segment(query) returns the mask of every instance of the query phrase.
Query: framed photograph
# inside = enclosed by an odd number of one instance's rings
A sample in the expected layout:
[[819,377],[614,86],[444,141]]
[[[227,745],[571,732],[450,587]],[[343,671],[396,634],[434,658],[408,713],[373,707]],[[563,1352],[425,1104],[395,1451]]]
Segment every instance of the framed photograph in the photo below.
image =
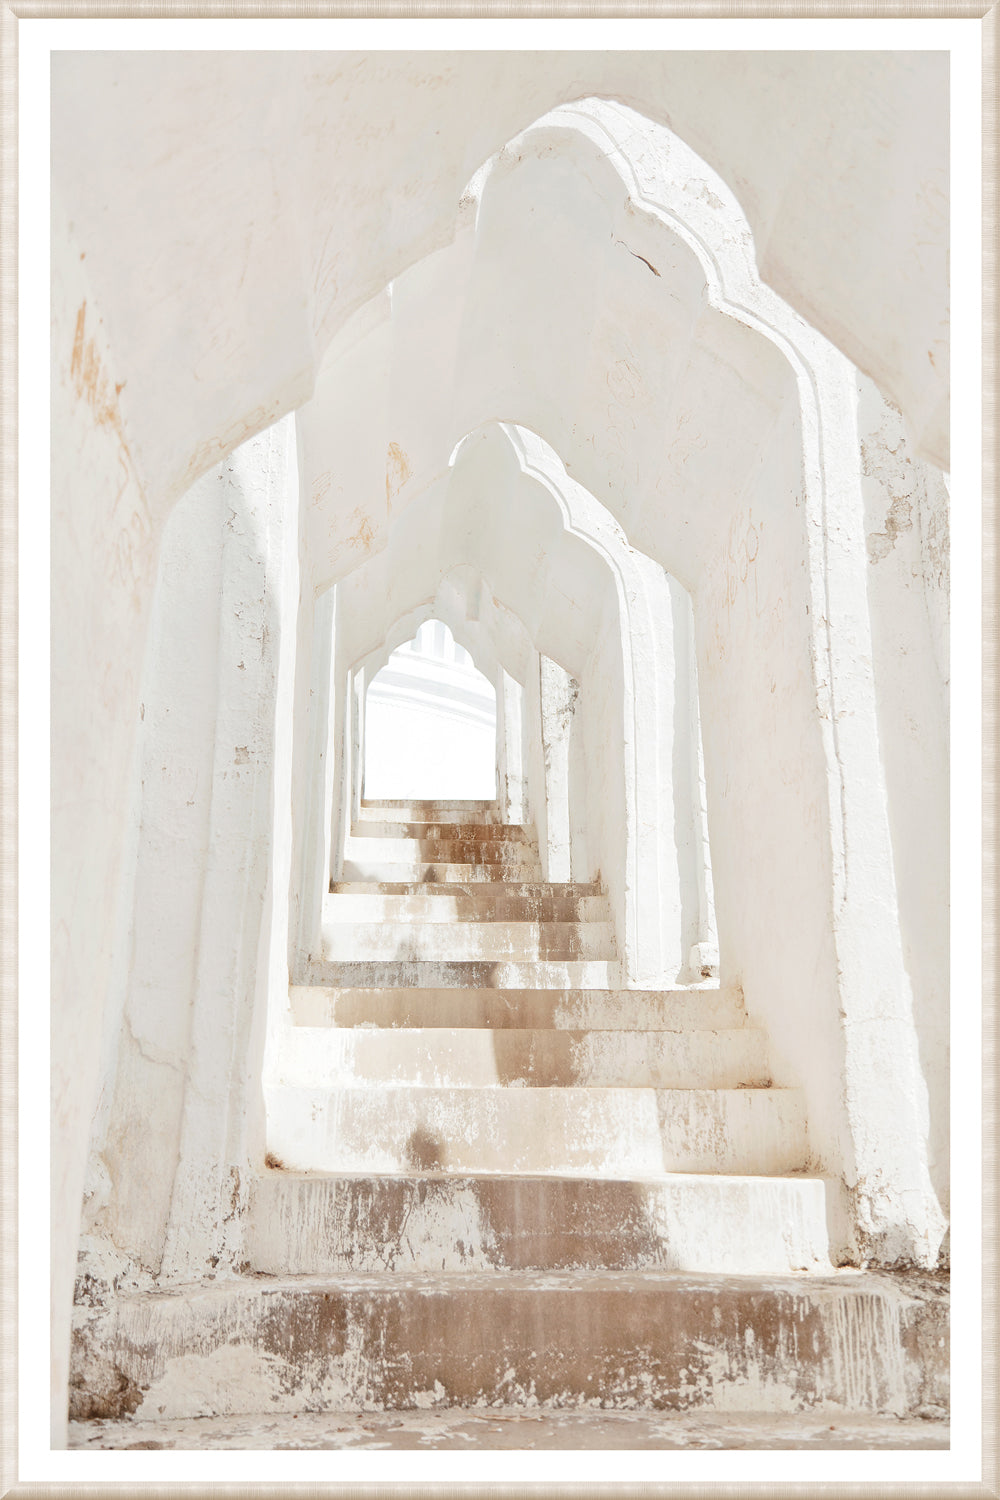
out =
[[599,9],[585,18],[431,13],[171,16],[35,4],[5,14],[4,299],[5,443],[5,1288],[5,1496],[70,1486],[228,1494],[489,1485],[492,1494],[800,1488],[995,1495],[992,1088],[992,929],[995,328],[995,21],[975,6],[840,18]]

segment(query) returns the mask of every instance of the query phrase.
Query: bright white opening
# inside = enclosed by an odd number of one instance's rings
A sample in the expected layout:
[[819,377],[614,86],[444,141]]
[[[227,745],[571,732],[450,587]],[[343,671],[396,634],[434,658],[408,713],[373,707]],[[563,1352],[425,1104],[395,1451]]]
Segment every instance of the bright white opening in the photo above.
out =
[[364,797],[372,800],[423,798],[439,800],[492,799],[496,796],[496,705],[494,689],[442,622],[430,619],[421,626],[413,640],[398,648],[370,684],[366,695]]

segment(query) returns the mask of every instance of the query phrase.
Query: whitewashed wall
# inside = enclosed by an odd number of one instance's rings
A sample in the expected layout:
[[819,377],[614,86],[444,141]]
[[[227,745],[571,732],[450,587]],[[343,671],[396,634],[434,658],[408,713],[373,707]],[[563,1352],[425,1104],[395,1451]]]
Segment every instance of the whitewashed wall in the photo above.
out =
[[239,1256],[239,1210],[249,1165],[259,1154],[262,1132],[260,1076],[268,993],[273,976],[272,945],[284,970],[291,849],[291,692],[298,586],[296,562],[297,483],[293,423],[288,420],[251,441],[198,483],[175,509],[165,531],[141,689],[135,778],[124,798],[135,867],[119,915],[111,1025],[106,1030],[100,1112],[93,1137],[86,1229],[107,1238],[139,1268],[173,1277],[204,1274],[222,1258]]
[[886,773],[889,821],[904,960],[913,995],[921,1069],[928,1088],[930,1165],[935,1185],[947,1212],[949,1189],[949,1051],[950,861],[948,696],[949,692],[949,506],[944,476],[912,454],[900,416],[866,379],[859,381],[859,422],[874,673],[877,686],[879,742]]

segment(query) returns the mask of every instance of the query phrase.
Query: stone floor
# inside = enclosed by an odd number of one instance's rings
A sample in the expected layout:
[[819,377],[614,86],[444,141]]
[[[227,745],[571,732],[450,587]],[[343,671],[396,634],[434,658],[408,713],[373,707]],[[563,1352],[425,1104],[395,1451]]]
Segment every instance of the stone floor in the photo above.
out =
[[277,1450],[355,1449],[390,1450],[467,1450],[589,1449],[593,1450],[722,1449],[806,1450],[823,1449],[947,1449],[951,1438],[947,1423],[834,1413],[786,1416],[768,1414],[619,1412],[615,1413],[457,1409],[443,1412],[332,1413],[192,1419],[169,1422],[101,1421],[70,1423],[70,1449]]

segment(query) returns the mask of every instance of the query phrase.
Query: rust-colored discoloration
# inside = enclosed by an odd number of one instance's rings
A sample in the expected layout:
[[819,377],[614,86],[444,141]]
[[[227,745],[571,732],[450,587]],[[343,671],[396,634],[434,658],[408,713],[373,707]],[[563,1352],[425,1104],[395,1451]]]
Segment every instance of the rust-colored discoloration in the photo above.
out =
[[108,428],[116,434],[123,447],[128,451],[118,398],[125,382],[117,384],[111,380],[103,366],[95,340],[86,333],[86,301],[83,301],[77,314],[70,366],[70,373],[77,397],[87,403],[98,425]]
[[398,494],[410,477],[412,470],[407,456],[400,446],[394,442],[389,442],[387,450],[386,473],[386,498],[388,504]]
[[360,510],[355,510],[352,519],[356,519],[358,523],[355,529],[347,539],[347,546],[356,548],[366,553],[371,552],[375,541],[375,532],[370,517]]
[[[344,1178],[322,1200],[323,1238],[330,1270],[413,1269],[414,1249],[407,1236],[418,1239],[423,1225],[465,1222],[462,1203],[475,1193],[477,1224],[466,1226],[464,1240],[441,1245],[442,1254],[477,1269],[520,1270],[578,1270],[670,1268],[669,1248],[665,1246],[648,1185],[641,1182],[530,1178],[425,1178],[416,1176],[393,1178]],[[309,1194],[311,1180],[289,1175],[262,1197],[259,1210],[285,1224],[294,1222],[296,1200]],[[440,1155],[441,1143],[425,1129],[416,1129],[407,1145],[416,1170],[432,1170]]]
[[197,445],[192,454],[189,462],[176,487],[176,493],[183,493],[202,475],[224,459],[243,443],[272,425],[290,408],[287,401],[280,398],[270,403],[258,405],[249,413],[229,423],[221,432]]
[[[137,612],[141,607],[135,581],[144,569],[143,560],[151,548],[153,529],[146,500],[127,441],[119,397],[127,382],[115,382],[105,368],[96,338],[87,332],[87,304],[85,299],[77,312],[69,370],[70,377],[76,398],[86,405],[97,428],[112,435],[118,445],[118,488],[112,504],[107,532],[112,576],[122,587],[133,591]],[[138,496],[126,515],[121,513],[122,502],[131,485]]]
[[296,1390],[305,1376],[304,1368],[314,1361],[335,1359],[345,1352],[348,1312],[344,1298],[335,1291],[317,1288],[311,1295],[290,1297],[279,1292],[263,1297],[254,1331],[259,1347],[283,1361],[284,1366],[282,1383],[286,1390]]
[[314,506],[318,506],[322,504],[334,488],[335,478],[332,471],[327,470],[315,477],[311,486],[311,500]]

